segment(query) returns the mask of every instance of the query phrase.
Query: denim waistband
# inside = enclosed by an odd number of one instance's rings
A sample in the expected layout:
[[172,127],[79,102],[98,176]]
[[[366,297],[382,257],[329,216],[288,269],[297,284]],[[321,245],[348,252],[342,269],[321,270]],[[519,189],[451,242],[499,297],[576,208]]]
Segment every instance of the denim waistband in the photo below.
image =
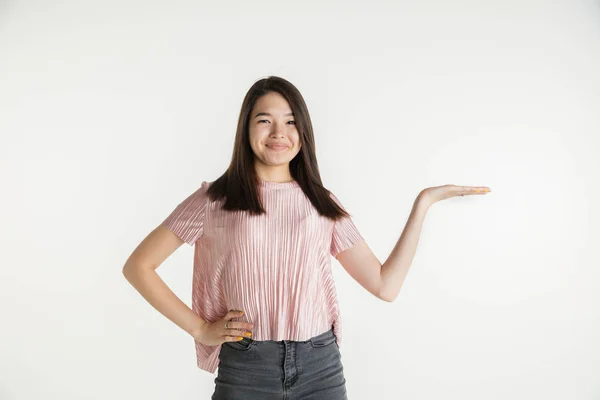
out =
[[246,341],[251,343],[253,342],[268,343],[266,342],[274,343],[283,344],[283,342],[309,343],[312,339],[314,341],[329,338],[335,336],[333,330],[333,325],[329,330],[303,341],[283,340],[276,341],[274,340],[256,340],[247,337],[243,337],[242,341]]

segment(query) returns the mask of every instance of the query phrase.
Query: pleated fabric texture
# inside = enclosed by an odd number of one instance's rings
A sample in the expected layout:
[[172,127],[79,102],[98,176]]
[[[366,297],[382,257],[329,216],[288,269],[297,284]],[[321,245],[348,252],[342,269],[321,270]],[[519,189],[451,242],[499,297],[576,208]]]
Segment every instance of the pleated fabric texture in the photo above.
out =
[[[260,180],[259,189],[266,215],[254,216],[244,211],[221,211],[222,200],[212,202],[205,193],[212,182],[203,181],[201,187],[180,203],[162,223],[188,244],[194,246],[192,296],[192,310],[209,323],[222,318],[230,310],[243,310],[245,315],[234,320],[254,323],[252,340],[286,340],[305,341],[332,328],[341,347],[342,321],[331,266],[331,257],[363,240],[351,217],[346,217],[335,222],[319,215],[297,181],[285,182],[273,182]],[[214,373],[219,363],[220,346],[207,346],[195,341],[197,364],[200,369]],[[331,193],[332,199],[343,208],[338,198]]]

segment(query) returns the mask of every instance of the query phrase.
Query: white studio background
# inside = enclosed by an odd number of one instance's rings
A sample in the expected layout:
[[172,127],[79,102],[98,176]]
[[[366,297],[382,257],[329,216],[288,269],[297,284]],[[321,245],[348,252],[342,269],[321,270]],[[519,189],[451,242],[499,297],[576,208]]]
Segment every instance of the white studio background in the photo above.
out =
[[[255,80],[274,74],[290,80],[304,95],[314,123],[319,165],[325,185],[341,199],[373,251],[383,263],[401,234],[416,196],[424,187],[448,184],[489,186],[489,195],[454,198],[433,205],[427,214],[417,252],[397,300],[385,304],[360,287],[332,257],[345,337],[341,348],[349,399],[599,400],[600,396],[600,281],[598,184],[600,140],[600,1],[571,0],[469,1],[282,2],[122,1],[6,1],[0,2],[0,80],[1,276],[0,399],[209,399],[216,377],[197,368],[192,338],[153,309],[121,275],[124,262],[140,241],[204,180],[214,180],[228,167],[236,124],[243,96]],[[191,304],[192,247],[184,245],[157,270],[163,279],[187,304]]]

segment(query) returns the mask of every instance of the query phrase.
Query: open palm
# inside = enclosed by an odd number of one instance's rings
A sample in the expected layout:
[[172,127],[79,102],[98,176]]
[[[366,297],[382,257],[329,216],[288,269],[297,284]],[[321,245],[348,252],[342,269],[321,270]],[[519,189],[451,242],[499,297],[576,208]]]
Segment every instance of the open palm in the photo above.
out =
[[482,195],[490,192],[491,190],[485,186],[461,186],[448,184],[446,185],[426,188],[421,193],[422,197],[432,204],[439,201],[452,197],[468,195]]

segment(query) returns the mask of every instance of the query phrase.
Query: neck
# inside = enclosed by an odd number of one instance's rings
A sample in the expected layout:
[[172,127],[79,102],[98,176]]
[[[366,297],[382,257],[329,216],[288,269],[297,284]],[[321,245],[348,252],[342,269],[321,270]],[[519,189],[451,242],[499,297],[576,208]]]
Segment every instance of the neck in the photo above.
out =
[[267,169],[264,169],[257,166],[256,171],[259,180],[267,182],[276,182],[280,183],[293,181],[294,179],[289,171],[289,165],[285,165],[278,167],[271,167]]

